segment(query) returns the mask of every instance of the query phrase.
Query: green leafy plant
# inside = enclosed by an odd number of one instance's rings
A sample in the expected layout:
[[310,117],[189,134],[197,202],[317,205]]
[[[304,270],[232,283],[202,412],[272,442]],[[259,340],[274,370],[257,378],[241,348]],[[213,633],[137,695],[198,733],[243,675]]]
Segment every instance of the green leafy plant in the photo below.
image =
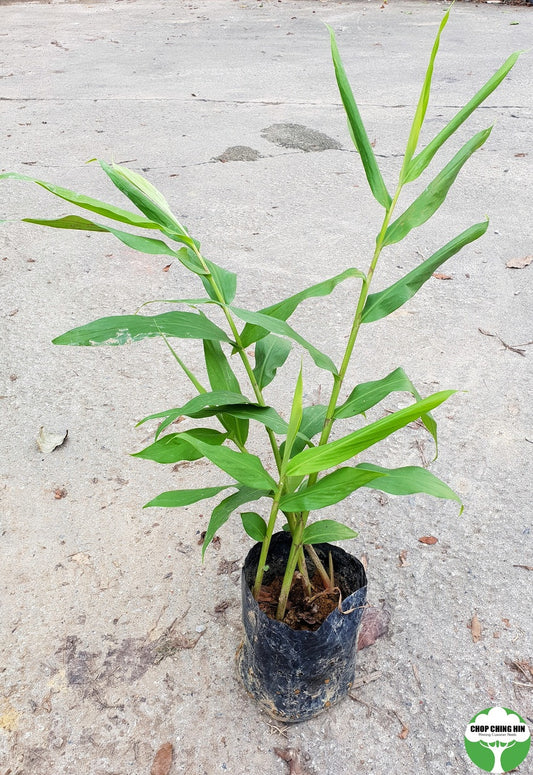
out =
[[[264,498],[271,502],[267,520],[255,512],[242,511],[244,531],[263,544],[253,591],[259,595],[271,538],[281,516],[293,540],[279,599],[276,617],[283,618],[294,573],[298,566],[308,584],[304,551],[313,558],[326,583],[332,577],[320,565],[312,544],[356,537],[353,529],[332,519],[310,520],[311,513],[339,502],[363,486],[397,495],[423,493],[460,502],[460,497],[426,468],[411,466],[391,469],[364,462],[353,463],[355,457],[418,418],[437,443],[437,428],[431,412],[455,392],[447,389],[422,398],[404,370],[398,367],[382,378],[355,386],[343,401],[341,395],[360,329],[385,317],[406,303],[442,264],[487,231],[487,219],[468,228],[387,289],[371,293],[371,286],[382,252],[428,220],[442,204],[465,162],[490,136],[491,126],[471,137],[403,212],[396,211],[402,189],[423,173],[442,146],[506,76],[520,55],[515,52],[423,150],[416,152],[428,104],[434,63],[449,11],[444,16],[433,47],[396,187],[391,194],[382,176],[341,61],[334,33],[330,30],[334,70],[352,138],[374,197],[384,214],[367,271],[351,268],[258,311],[234,305],[237,276],[203,256],[200,244],[176,218],[162,194],[137,173],[125,167],[100,161],[103,171],[139,212],[131,212],[43,181],[10,172],[0,177],[33,181],[61,199],[106,220],[145,231],[142,235],[75,214],[55,219],[25,218],[26,222],[54,228],[108,232],[130,248],[148,254],[171,256],[196,276],[206,296],[172,300],[173,310],[148,316],[143,308],[135,314],[105,317],[69,331],[53,340],[56,345],[118,345],[151,337],[162,337],[183,373],[192,384],[197,394],[182,406],[162,410],[143,419],[160,421],[153,442],[135,456],[165,464],[205,458],[229,477],[224,485],[164,492],[145,505],[149,507],[182,507],[221,495],[209,521],[202,552],[232,513]],[[331,294],[339,284],[356,279],[359,289],[353,303],[354,312],[343,359],[338,365],[287,323],[302,302]],[[328,404],[303,406],[303,371],[301,368],[290,401],[289,421],[265,401],[264,392],[286,361],[293,345],[298,345],[332,381]],[[330,442],[330,435],[345,419],[361,416],[394,392],[406,392],[414,398],[411,404]],[[202,341],[206,375],[201,379],[194,375],[170,343],[174,338]],[[263,426],[268,444],[263,459],[247,451],[250,422]],[[201,422],[188,430],[164,433],[179,416]],[[241,361],[248,382],[243,387],[236,374],[234,359]],[[214,307],[222,314],[223,326],[214,323],[208,315]],[[202,419],[216,417],[220,429],[202,425]]]

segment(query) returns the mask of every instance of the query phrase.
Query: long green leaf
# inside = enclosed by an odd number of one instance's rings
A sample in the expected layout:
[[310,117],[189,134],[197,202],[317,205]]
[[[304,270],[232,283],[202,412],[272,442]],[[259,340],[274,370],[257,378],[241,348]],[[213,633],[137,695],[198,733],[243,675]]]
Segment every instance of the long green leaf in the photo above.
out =
[[420,133],[424,120],[429,100],[434,64],[439,47],[441,34],[448,21],[451,8],[449,8],[445,14],[440,24],[431,54],[420,96],[415,115],[412,124],[408,140],[401,173],[400,177],[402,182],[404,182],[404,175],[415,152],[418,142]]
[[286,470],[286,466],[290,458],[290,453],[294,442],[296,438],[301,425],[303,410],[303,406],[302,402],[303,396],[303,385],[302,368],[301,366],[293,394],[293,398],[287,433],[284,445],[284,449],[281,470],[282,476]]
[[287,424],[272,407],[265,406],[249,403],[247,404],[229,404],[216,408],[207,408],[195,414],[195,417],[202,418],[212,416],[229,416],[243,420],[253,420],[262,424],[273,431],[277,434],[285,434],[287,431]]
[[169,434],[159,439],[144,449],[131,456],[151,460],[163,464],[175,463],[181,461],[194,461],[204,456],[186,440],[191,436],[205,443],[212,445],[220,445],[227,439],[227,434],[208,428],[196,428],[187,432],[187,437],[185,439],[183,433],[175,433]]
[[163,336],[192,339],[210,339],[222,341],[230,341],[224,331],[206,318],[195,313],[175,311],[152,316],[133,315],[113,316],[99,319],[83,326],[75,328],[52,340],[55,345],[97,346],[102,345],[122,345],[141,340],[147,337]]
[[322,430],[325,421],[327,410],[327,405],[316,404],[304,408],[300,432],[309,439],[311,439]]
[[0,175],[0,179],[5,179],[9,178],[31,182],[33,182],[60,198],[84,209],[126,224],[138,227],[150,229],[160,229],[160,224],[151,221],[143,216],[127,211],[104,202],[75,192],[65,188],[37,179],[24,175],[16,173],[4,173]]
[[228,405],[224,408],[224,412],[236,418],[251,420],[257,421],[273,431],[274,433],[282,435],[287,433],[288,425],[272,407],[253,404],[242,404],[240,405]]
[[461,504],[461,513],[463,508],[461,499],[449,486],[429,471],[420,467],[412,466],[390,469],[367,463],[363,463],[356,466],[357,470],[380,473],[385,475],[365,483],[366,487],[397,495],[405,495],[417,493],[425,493],[435,497],[453,500]]
[[72,215],[56,219],[23,218],[21,221],[54,228],[76,230],[104,232],[110,233],[127,246],[140,252],[153,255],[166,255],[177,259],[188,269],[198,275],[205,275],[209,270],[204,268],[193,251],[187,247],[174,250],[161,240],[136,235],[101,224],[79,216]]
[[101,232],[109,231],[106,227],[97,224],[93,221],[77,215],[71,215],[55,219],[25,218],[21,218],[22,222],[30,223],[60,229],[77,230]]
[[[205,264],[216,285],[221,293],[223,301],[227,304],[231,303],[235,296],[237,285],[237,275],[225,269],[210,261],[204,259]],[[214,288],[207,277],[202,277],[202,282],[206,291],[212,300],[216,301],[220,300]]]
[[[203,343],[205,361],[210,385],[213,391],[227,391],[237,394],[241,392],[238,380],[219,342],[205,339]],[[249,422],[245,419],[236,418],[226,414],[221,414],[219,418],[235,440],[242,446],[246,443],[249,430]]]
[[350,85],[341,60],[333,30],[327,25],[330,33],[331,49],[336,78],[340,94],[351,130],[351,134],[361,158],[367,179],[374,197],[386,209],[390,206],[391,200],[380,171],[371,145],[366,132]]
[[202,559],[206,550],[217,531],[226,523],[233,511],[244,504],[258,500],[262,497],[269,495],[269,492],[261,489],[257,489],[239,485],[237,491],[219,503],[212,512],[202,547]]
[[362,316],[362,323],[368,323],[373,322],[383,318],[390,314],[407,302],[445,261],[460,251],[463,247],[479,238],[487,231],[489,220],[473,225],[457,236],[417,267],[391,286],[377,293],[368,295]]
[[[190,400],[178,410],[180,413],[190,417],[199,417],[202,410],[208,408],[220,408],[230,404],[253,403],[239,392],[235,392],[218,390],[216,391],[203,393],[196,396]],[[152,419],[160,415],[153,415],[148,419]]]
[[256,542],[262,542],[266,536],[267,528],[266,522],[259,514],[252,512],[241,513],[241,518],[245,532]]
[[259,312],[253,312],[236,307],[232,305],[230,308],[233,313],[243,321],[255,324],[269,332],[290,338],[295,341],[308,351],[312,359],[318,367],[335,375],[338,373],[334,364],[328,356],[320,351],[301,336],[284,321]]
[[239,452],[226,447],[216,447],[205,443],[195,438],[191,434],[183,433],[182,438],[187,441],[220,469],[224,471],[244,485],[250,487],[269,491],[276,488],[276,483],[264,468],[260,460],[257,456],[244,452]]
[[[285,321],[292,315],[300,303],[308,299],[326,296],[330,294],[340,283],[349,278],[355,278],[365,279],[364,273],[355,268],[349,268],[340,274],[312,286],[266,308],[260,310],[261,313]],[[267,335],[268,330],[259,326],[247,323],[240,336],[243,347],[247,347]]]
[[[232,393],[221,391],[214,392],[204,392],[189,401],[182,407],[165,410],[149,415],[137,423],[137,427],[150,420],[157,419],[164,419],[156,432],[156,437],[169,425],[181,416],[185,416],[197,418],[203,416],[211,416],[223,410],[219,408],[228,405],[232,405],[246,403],[251,403],[247,398],[239,393]],[[214,410],[202,416],[202,413],[206,408]]]
[[253,372],[260,389],[263,389],[271,383],[275,376],[277,371],[285,362],[291,350],[291,344],[286,340],[272,334],[268,334],[267,336],[257,341],[255,349],[255,365]]
[[376,471],[359,470],[351,467],[337,469],[332,473],[327,475],[314,484],[289,495],[285,495],[281,498],[280,507],[284,512],[310,511],[320,509],[337,503],[343,500],[356,490],[370,482],[375,478],[381,478],[385,475]]
[[230,392],[236,394],[240,394],[241,392],[239,383],[219,342],[215,342],[207,339],[204,343],[204,355],[209,382],[213,391]]
[[465,144],[462,148],[428,186],[420,196],[388,227],[384,237],[383,246],[389,245],[400,241],[414,228],[423,224],[437,211],[444,201],[449,190],[463,166],[473,153],[482,146],[490,134],[492,127],[478,133]]
[[[142,419],[137,425],[140,425],[150,420],[159,419],[163,420],[156,431],[156,439],[170,425],[180,417],[184,416],[198,419],[213,416],[229,416],[244,420],[254,420],[261,423],[272,430],[277,434],[283,435],[287,433],[287,424],[272,407],[256,404],[243,397],[235,395],[237,399],[241,397],[242,401],[214,401],[208,397],[219,394],[206,393],[207,398],[201,405],[194,399],[183,406],[152,414]],[[230,397],[234,394],[226,394]]]
[[[358,414],[363,414],[393,392],[408,392],[418,400],[421,400],[421,396],[402,368],[397,368],[382,379],[360,384],[356,386],[346,401],[336,409],[334,417],[340,419],[352,417]],[[437,425],[429,413],[420,417],[437,445]]]
[[405,184],[418,178],[427,167],[437,152],[447,140],[497,87],[501,83],[512,68],[522,52],[518,51],[512,54],[495,73],[474,96],[417,156],[411,160],[404,179]]
[[456,391],[449,390],[438,392],[412,405],[391,414],[356,431],[340,439],[327,444],[307,449],[292,458],[287,467],[287,475],[305,475],[319,472],[338,465],[353,457],[362,451],[372,446],[441,404]]
[[303,532],[302,541],[305,544],[317,544],[332,541],[336,541],[352,539],[357,537],[358,533],[347,526],[335,520],[319,520],[318,521],[306,526]]
[[[327,412],[327,406],[323,405],[312,405],[303,408],[302,420],[299,433],[294,442],[291,451],[291,457],[294,456],[304,449],[313,437],[322,430]],[[284,442],[280,447],[280,453],[284,455]]]
[[148,218],[159,225],[170,237],[191,247],[195,244],[185,229],[174,216],[165,198],[155,187],[139,174],[125,167],[115,164],[110,165],[99,159],[100,166],[119,190]]
[[163,507],[167,508],[182,507],[188,506],[201,500],[208,499],[216,495],[220,492],[231,487],[235,487],[235,484],[215,487],[196,489],[175,490],[162,493],[147,503],[143,508],[154,507]]

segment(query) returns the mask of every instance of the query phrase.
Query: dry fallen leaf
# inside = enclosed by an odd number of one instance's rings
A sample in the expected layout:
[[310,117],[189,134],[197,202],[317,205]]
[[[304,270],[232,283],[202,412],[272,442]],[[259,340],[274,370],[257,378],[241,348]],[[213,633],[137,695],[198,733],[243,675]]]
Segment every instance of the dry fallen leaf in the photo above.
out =
[[36,440],[38,446],[41,452],[45,453],[49,453],[59,446],[63,444],[68,435],[68,430],[57,432],[53,432],[47,431],[42,425]]
[[513,567],[521,568],[529,571],[533,571],[533,566],[521,565],[513,565]]
[[401,731],[398,736],[401,739],[406,739],[409,733],[409,729],[408,728],[404,723]]
[[401,739],[406,739],[409,733],[409,729],[405,722],[401,718],[396,710],[390,709],[388,713],[396,717],[396,718],[402,726],[401,732],[397,735]]
[[364,609],[358,637],[357,650],[361,650],[375,643],[378,638],[387,634],[390,621],[390,613],[384,608],[379,608],[370,606]]
[[[507,662],[508,665],[521,673],[521,676],[525,678],[527,682],[531,681],[533,678],[533,665],[525,660],[516,660]],[[528,683],[527,685],[532,685]]]
[[510,624],[510,620],[507,618],[502,618],[502,622],[504,623],[505,627],[509,629],[511,625]]
[[407,560],[407,550],[402,550],[399,555],[399,567],[405,567],[408,565]]
[[433,273],[433,277],[440,280],[449,280],[453,279],[451,275],[440,273]]
[[170,265],[166,265],[163,269],[163,272],[168,272],[172,265],[173,264],[168,264]]
[[173,751],[173,747],[171,743],[165,743],[160,748],[156,754],[150,771],[150,775],[168,775],[172,763]]
[[[211,541],[211,545],[215,550],[220,550],[221,546],[221,540],[219,536],[215,535]],[[197,542],[199,546],[203,545],[207,531],[202,531],[199,538]]]
[[506,268],[511,268],[520,269],[525,267],[529,265],[533,262],[533,255],[529,255],[524,257],[509,260],[506,264]]
[[69,555],[69,560],[77,563],[80,565],[88,566],[92,566],[92,562],[91,557],[89,554],[82,552],[79,552]]
[[476,613],[472,617],[469,627],[470,626],[472,637],[473,642],[476,643],[481,640],[482,627],[478,617]]
[[418,539],[419,542],[428,545],[432,545],[436,544],[439,540],[435,537],[433,536],[423,536]]
[[240,560],[235,560],[231,561],[231,560],[224,559],[220,561],[217,571],[217,575],[221,575],[225,574],[230,575],[240,571]]

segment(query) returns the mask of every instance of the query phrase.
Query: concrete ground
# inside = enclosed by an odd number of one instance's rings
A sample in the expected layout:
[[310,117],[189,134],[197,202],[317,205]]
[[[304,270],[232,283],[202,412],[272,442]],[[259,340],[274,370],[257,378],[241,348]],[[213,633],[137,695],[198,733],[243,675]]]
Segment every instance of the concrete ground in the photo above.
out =
[[[264,717],[236,680],[233,658],[240,639],[239,566],[250,545],[235,514],[201,564],[198,540],[208,521],[208,504],[178,510],[141,510],[144,503],[163,490],[217,481],[204,463],[173,470],[128,456],[148,443],[155,426],[134,427],[147,414],[183,403],[194,394],[159,341],[122,348],[61,348],[50,345],[56,335],[100,316],[134,312],[144,300],[195,296],[198,286],[166,257],[136,254],[106,234],[55,231],[14,223],[1,225],[1,506],[0,775],[147,775],[162,744],[175,747],[170,775],[287,773],[290,767],[273,749],[299,749],[302,766],[292,765],[292,775],[369,775],[475,773],[462,745],[465,725],[476,712],[496,704],[511,708],[533,723],[532,684],[512,663],[533,664],[531,627],[533,431],[531,427],[531,266],[508,268],[506,262],[531,256],[531,55],[525,54],[501,87],[430,167],[433,174],[473,132],[494,123],[491,138],[465,167],[443,208],[432,221],[383,256],[375,287],[384,287],[466,227],[490,215],[488,234],[449,262],[412,301],[388,320],[365,328],[347,384],[381,377],[401,364],[424,395],[450,386],[462,390],[435,413],[440,423],[440,456],[434,464],[431,440],[418,428],[405,429],[366,457],[389,465],[427,464],[459,493],[466,505],[462,517],[451,502],[359,493],[325,514],[343,519],[361,533],[348,549],[369,559],[369,601],[390,611],[389,633],[359,653],[357,696],[310,722],[285,728]],[[355,264],[366,270],[379,217],[351,143],[334,81],[324,21],[333,26],[386,181],[395,178],[433,37],[447,5],[441,2],[298,0],[95,0],[90,2],[0,3],[0,171],[17,171],[125,205],[90,157],[124,162],[157,185],[212,259],[241,274],[237,302],[257,309]],[[424,139],[431,138],[513,50],[531,47],[532,19],[529,8],[458,3],[442,40]],[[296,328],[339,360],[356,285],[345,283],[333,296],[304,304],[293,320]],[[30,183],[0,183],[0,219],[70,214],[74,209]],[[298,356],[266,394],[284,416],[299,363]],[[304,357],[306,402],[323,402],[329,381]],[[51,454],[40,453],[35,440],[40,427],[68,430],[68,440]],[[198,347],[188,342],[179,350],[189,365],[201,368]],[[405,398],[391,395],[383,407],[393,411]],[[427,534],[439,538],[433,546],[418,542]],[[533,755],[517,771],[532,772]]]

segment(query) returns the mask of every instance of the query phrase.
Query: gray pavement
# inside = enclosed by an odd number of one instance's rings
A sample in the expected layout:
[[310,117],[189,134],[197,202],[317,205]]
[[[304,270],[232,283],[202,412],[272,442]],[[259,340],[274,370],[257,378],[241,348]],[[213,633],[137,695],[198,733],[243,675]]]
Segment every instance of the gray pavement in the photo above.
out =
[[[496,704],[512,708],[533,723],[532,690],[510,663],[533,660],[531,612],[533,433],[531,426],[531,266],[511,270],[505,263],[531,254],[532,154],[531,55],[525,55],[452,146],[494,122],[491,138],[467,165],[439,215],[384,257],[375,285],[382,288],[472,223],[490,215],[489,232],[442,268],[451,280],[435,279],[393,318],[365,329],[351,380],[376,379],[401,364],[424,395],[450,386],[462,390],[438,411],[441,456],[430,467],[462,496],[466,511],[458,517],[456,505],[422,497],[398,498],[359,493],[325,516],[340,516],[361,533],[349,550],[369,557],[370,601],[391,611],[390,633],[359,654],[358,677],[374,678],[341,705],[311,722],[284,729],[261,714],[236,680],[233,657],[240,640],[239,566],[250,544],[233,518],[201,565],[198,538],[209,517],[204,503],[178,512],[141,509],[158,492],[209,480],[203,464],[174,471],[128,456],[148,443],[151,428],[134,424],[149,413],[182,403],[192,396],[161,343],[152,341],[125,348],[55,348],[50,340],[69,328],[108,314],[134,312],[144,300],[196,295],[197,286],[164,258],[135,254],[108,235],[62,232],[15,224],[1,225],[0,548],[1,562],[0,677],[0,775],[148,775],[156,750],[167,741],[175,746],[171,775],[287,773],[289,768],[273,749],[299,748],[306,775],[475,773],[463,747],[463,730],[474,713]],[[212,259],[241,274],[237,300],[256,309],[354,264],[365,270],[379,219],[348,136],[329,58],[326,22],[332,25],[386,180],[396,171],[444,3],[239,0],[102,0],[98,2],[0,3],[0,171],[18,171],[123,204],[90,157],[125,162],[159,187]],[[529,8],[457,3],[442,41],[424,139],[435,133],[514,50],[531,47],[533,24]],[[302,308],[293,325],[339,360],[355,286],[346,283],[333,296]],[[73,210],[34,185],[8,181],[0,184],[0,218],[68,214]],[[409,428],[376,450],[374,459],[395,465],[428,463],[433,448],[419,430]],[[69,430],[67,443],[45,456],[34,441],[42,426]],[[283,414],[298,364],[293,362],[267,397]],[[329,385],[305,359],[306,402],[319,401]],[[180,350],[190,366],[201,362],[194,344]],[[482,626],[478,643],[468,626],[475,614]],[[436,171],[451,156],[451,145],[431,166]],[[439,537],[434,547],[417,541],[426,534]],[[387,409],[399,407],[402,397],[390,398]],[[518,772],[532,772],[532,755]]]

